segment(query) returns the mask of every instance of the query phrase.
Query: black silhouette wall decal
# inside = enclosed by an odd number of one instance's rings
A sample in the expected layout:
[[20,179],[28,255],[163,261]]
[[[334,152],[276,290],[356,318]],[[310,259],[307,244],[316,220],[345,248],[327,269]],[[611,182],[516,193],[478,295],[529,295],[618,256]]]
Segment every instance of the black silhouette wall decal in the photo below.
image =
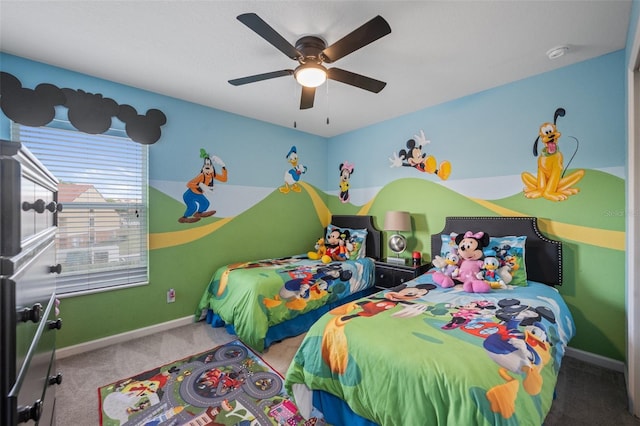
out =
[[139,115],[135,109],[129,105],[120,105],[117,116],[121,121],[125,123],[125,129],[128,136],[133,140],[146,144],[152,144],[160,138],[161,134],[160,126],[166,124],[166,116],[159,110],[155,109],[151,109],[147,111],[146,115]]
[[101,94],[94,94],[83,91],[66,88],[61,89],[54,85],[46,83],[40,84],[34,89],[23,88],[21,82],[14,75],[4,72],[0,72],[0,108],[7,117],[16,122],[24,125],[36,127],[46,125],[55,118],[55,106],[65,106],[68,110],[68,119],[73,126],[80,131],[91,134],[100,134],[106,132],[111,126],[112,118],[116,117],[125,123],[125,130],[130,139],[141,144],[152,144],[158,141],[161,136],[161,126],[166,124],[166,115],[157,109],[149,109],[145,115],[138,114],[134,107],[127,105],[120,105],[112,99],[106,98]]
[[45,125],[53,120],[55,113],[55,106],[65,104],[65,96],[57,87],[49,84],[40,84],[34,90],[26,89],[22,89],[22,85],[18,79],[12,75],[4,72],[0,72],[0,106],[5,115],[15,121],[28,126],[36,127]]
[[91,134],[100,134],[106,132],[111,126],[112,122],[111,118],[117,115],[119,106],[113,99],[105,98],[100,94],[96,94],[88,93],[82,90],[74,90],[63,87],[62,92],[66,99],[65,105],[68,109],[68,118],[71,124],[77,129],[83,132]]

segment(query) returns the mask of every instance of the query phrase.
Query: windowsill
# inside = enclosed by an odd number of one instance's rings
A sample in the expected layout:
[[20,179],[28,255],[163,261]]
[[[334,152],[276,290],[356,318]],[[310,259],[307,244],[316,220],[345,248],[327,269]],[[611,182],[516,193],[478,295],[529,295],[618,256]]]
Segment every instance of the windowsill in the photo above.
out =
[[145,286],[149,284],[149,282],[143,282],[139,283],[125,285],[122,285],[92,289],[72,292],[68,293],[60,294],[56,294],[56,298],[61,299],[73,298],[73,297],[90,295],[100,293],[112,291],[122,290],[136,287]]

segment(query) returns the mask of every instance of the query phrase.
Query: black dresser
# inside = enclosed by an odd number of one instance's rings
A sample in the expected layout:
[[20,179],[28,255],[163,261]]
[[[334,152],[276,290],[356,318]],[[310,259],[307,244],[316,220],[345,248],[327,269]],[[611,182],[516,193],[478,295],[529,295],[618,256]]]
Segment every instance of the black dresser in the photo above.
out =
[[57,227],[57,213],[62,208],[57,202],[57,180],[25,147],[18,143],[0,140],[0,391],[2,399],[0,403],[0,424],[10,426],[24,423],[46,425],[55,424],[55,387],[62,382],[62,375],[56,370],[55,357],[55,336],[62,323],[56,314],[55,276],[62,271],[59,265],[55,265],[55,238]]

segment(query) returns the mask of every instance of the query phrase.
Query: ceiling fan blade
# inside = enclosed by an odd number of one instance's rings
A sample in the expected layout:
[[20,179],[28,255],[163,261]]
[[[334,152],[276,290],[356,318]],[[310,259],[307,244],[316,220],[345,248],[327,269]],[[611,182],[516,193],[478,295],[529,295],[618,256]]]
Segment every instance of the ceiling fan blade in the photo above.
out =
[[302,86],[302,91],[300,105],[300,109],[308,109],[313,107],[316,88],[314,87],[308,87]]
[[293,70],[281,70],[272,72],[260,74],[229,80],[228,81],[231,85],[237,86],[269,79],[280,77],[284,76],[293,75]]
[[303,55],[292,45],[255,13],[246,13],[238,16],[236,18],[268,42],[290,58],[295,60]]
[[327,70],[327,77],[330,79],[354,86],[371,92],[378,93],[386,86],[386,82],[381,81],[345,70],[337,68],[331,68]]
[[385,19],[378,15],[372,19],[322,51],[322,55],[324,62],[331,63],[369,44],[378,39],[391,33],[391,28]]

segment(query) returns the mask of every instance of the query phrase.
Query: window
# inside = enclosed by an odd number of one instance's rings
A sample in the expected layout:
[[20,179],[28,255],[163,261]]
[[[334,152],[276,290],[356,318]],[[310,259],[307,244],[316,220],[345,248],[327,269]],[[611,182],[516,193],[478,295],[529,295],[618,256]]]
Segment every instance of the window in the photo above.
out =
[[57,294],[65,294],[95,291],[101,289],[143,284],[148,281],[147,214],[147,146],[118,135],[119,131],[110,131],[106,134],[94,135],[61,128],[65,123],[54,121],[47,127],[29,127],[13,123],[12,127],[13,139],[25,145],[59,180],[58,202],[63,205],[63,210],[58,213],[57,262],[62,265],[62,272],[57,278]]

